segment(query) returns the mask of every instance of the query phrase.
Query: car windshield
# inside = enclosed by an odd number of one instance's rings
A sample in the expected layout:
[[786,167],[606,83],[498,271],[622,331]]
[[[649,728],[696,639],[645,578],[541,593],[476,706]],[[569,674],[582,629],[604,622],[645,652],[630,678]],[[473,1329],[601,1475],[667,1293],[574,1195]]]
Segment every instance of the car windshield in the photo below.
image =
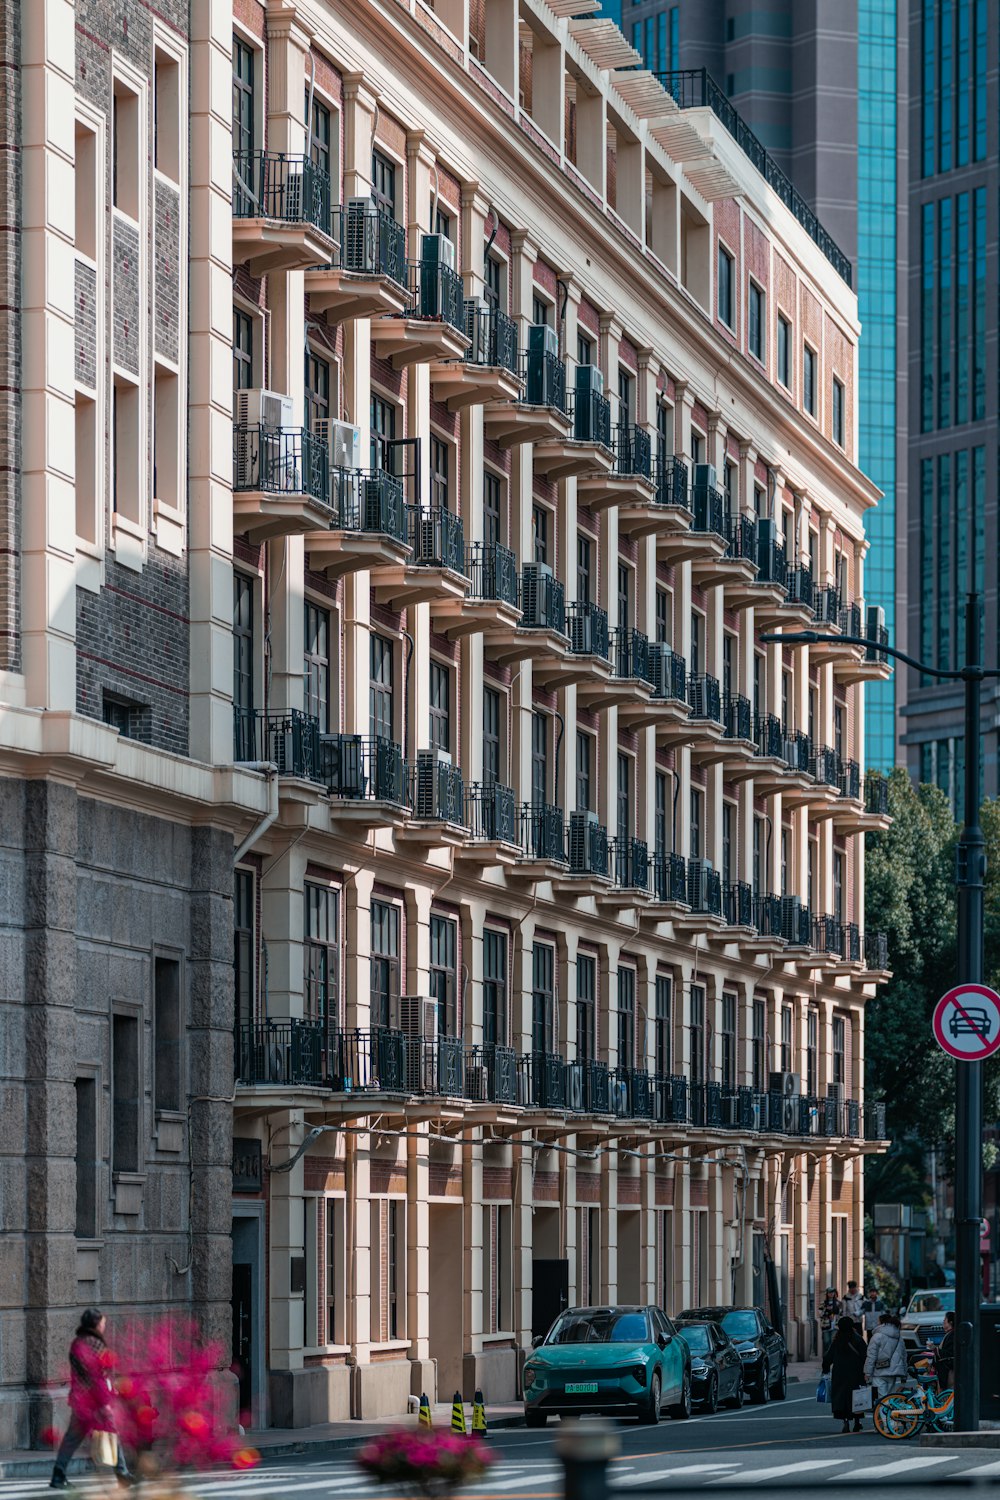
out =
[[684,1339],[692,1353],[701,1353],[708,1352],[710,1347],[708,1328],[703,1324],[681,1324],[680,1330]]
[[571,1310],[563,1314],[552,1329],[546,1341],[550,1344],[609,1343],[634,1343],[648,1341],[647,1319],[644,1312],[633,1310],[606,1309]]
[[724,1331],[733,1339],[754,1339],[757,1335],[758,1329],[756,1315],[750,1311],[734,1311],[725,1314],[721,1321]]
[[955,1305],[955,1293],[952,1289],[914,1293],[907,1309],[907,1314],[924,1314],[949,1311],[954,1311]]

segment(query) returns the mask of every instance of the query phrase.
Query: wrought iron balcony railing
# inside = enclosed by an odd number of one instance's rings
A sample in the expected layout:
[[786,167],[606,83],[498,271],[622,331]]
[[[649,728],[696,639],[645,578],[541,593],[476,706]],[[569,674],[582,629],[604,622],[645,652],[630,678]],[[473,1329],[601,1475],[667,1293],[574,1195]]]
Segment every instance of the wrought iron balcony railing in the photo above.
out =
[[335,207],[332,218],[335,249],[332,263],[335,268],[362,277],[386,276],[404,289],[407,284],[406,241],[405,228],[372,203],[363,206],[359,204]]
[[240,219],[265,219],[292,224],[307,223],[329,235],[332,228],[330,176],[307,157],[262,151],[240,152],[233,153],[234,178],[232,202],[233,217]]
[[782,760],[784,756],[785,739],[781,722],[777,715],[756,713],[754,717],[753,735],[757,757]]
[[339,1037],[322,1022],[295,1018],[275,1019],[238,1024],[235,1033],[235,1077],[238,1082],[250,1086],[323,1087],[336,1077]]
[[598,444],[608,450],[612,449],[610,400],[598,391],[581,389],[579,382],[573,394],[574,438],[578,441]]
[[471,344],[464,357],[467,364],[481,367],[502,369],[516,376],[519,370],[519,356],[517,326],[514,320],[499,307],[482,305],[473,299],[464,299],[464,331]]
[[784,739],[783,758],[789,770],[801,775],[809,775],[813,759],[813,745],[809,735],[802,731],[789,731],[785,728]]
[[521,580],[521,590],[522,628],[545,629],[566,635],[566,624],[565,590],[563,583],[552,575],[550,570],[538,564],[525,564],[522,569]]
[[591,813],[578,812],[571,815],[567,832],[567,841],[570,873],[606,878],[609,871],[609,842],[606,828]]
[[652,452],[650,435],[645,429],[635,424],[623,423],[616,427],[614,437],[615,471],[619,476],[633,476],[648,480],[652,479]]
[[565,828],[563,810],[544,802],[522,804],[520,810],[520,828],[518,841],[524,858],[563,864],[567,862],[564,838]]
[[800,565],[786,569],[787,603],[800,605],[812,614],[815,610],[815,591],[812,572],[808,566]]
[[757,523],[754,517],[741,514],[724,516],[724,534],[726,541],[725,559],[749,561],[756,567],[758,554],[757,531]]
[[403,545],[408,544],[409,530],[403,488],[399,480],[382,470],[352,470],[333,468],[331,476],[332,529],[386,537]]
[[656,498],[658,504],[690,510],[689,489],[689,471],[686,462],[682,459],[673,455],[660,454],[657,458],[655,479],[656,483]]
[[463,520],[441,505],[427,507],[407,506],[408,528],[408,541],[413,551],[412,563],[417,566],[446,569],[465,576],[465,554]]
[[662,642],[650,642],[649,647],[649,670],[648,679],[652,686],[654,699],[673,700],[682,703],[686,703],[686,664],[683,657]]
[[465,1054],[465,1073],[467,1097],[474,1102],[489,1102],[510,1105],[518,1104],[517,1081],[517,1055],[513,1048],[490,1043],[472,1049]]
[[464,785],[460,768],[445,760],[432,750],[418,753],[416,760],[410,767],[410,802],[416,819],[426,822],[444,822],[463,827],[464,801]]
[[689,676],[687,682],[688,702],[692,718],[709,720],[719,724],[723,723],[721,689],[718,679],[709,674],[695,674]]
[[754,917],[754,899],[751,885],[744,882],[731,882],[723,887],[723,914],[728,925],[746,928],[753,928],[755,924]]
[[753,717],[750,701],[743,695],[727,692],[723,697],[723,716],[724,734],[727,739],[749,740],[753,739]]
[[322,440],[305,429],[233,425],[233,489],[242,492],[261,492],[278,495],[307,494],[323,505],[330,506],[331,500],[327,447]]
[[687,901],[693,912],[719,917],[723,915],[721,876],[707,861],[699,858],[690,858],[687,865]]
[[440,261],[426,258],[408,263],[408,287],[414,300],[412,315],[425,320],[441,322],[464,334],[465,330],[465,299],[461,276],[452,268]]
[[782,898],[772,893],[754,893],[754,919],[753,924],[760,936],[774,938],[783,938],[782,913]]
[[566,608],[566,630],[569,636],[571,653],[578,655],[595,656],[607,661],[609,654],[609,633],[607,612],[601,607],[589,601],[570,603]]
[[321,738],[317,720],[298,709],[270,712],[235,709],[234,714],[234,762],[271,762],[278,766],[278,775],[324,783]]
[[654,685],[650,661],[650,644],[647,636],[642,632],[622,627],[615,627],[611,633],[611,659],[614,678],[624,680],[639,680]]
[[565,363],[549,350],[528,349],[521,354],[525,387],[521,400],[524,404],[551,408],[567,416],[569,412]]
[[401,747],[384,737],[347,734],[320,735],[318,762],[320,775],[332,796],[344,800],[365,800],[389,803],[401,807],[410,807],[410,789]]
[[857,760],[841,760],[839,776],[839,790],[842,797],[853,800],[859,799],[861,790],[860,769]]
[[817,622],[826,625],[838,628],[843,610],[843,605],[840,590],[835,586],[818,586],[814,591],[814,611]]
[[632,837],[619,835],[609,841],[609,857],[611,874],[615,886],[627,890],[647,891],[649,887],[649,864],[648,845],[643,841]]
[[692,530],[703,533],[712,533],[726,540],[725,511],[725,497],[722,491],[715,486],[704,484],[695,484],[692,490]]
[[534,1108],[565,1109],[567,1105],[566,1082],[566,1064],[558,1054],[541,1051],[533,1051],[518,1058],[518,1102]]
[[652,893],[657,901],[687,904],[687,872],[684,857],[678,854],[665,852],[655,856],[652,865]]
[[474,840],[505,843],[513,846],[517,844],[517,813],[516,800],[512,789],[495,780],[469,783],[465,790],[465,813],[464,822]]
[[840,762],[835,749],[823,746],[813,746],[809,764],[809,773],[817,783],[830,786],[839,790],[840,782]]
[[515,554],[510,549],[495,542],[475,542],[467,545],[466,552],[465,572],[471,582],[469,596],[470,600],[491,601],[505,604],[516,608],[518,603],[518,574]]
[[865,933],[863,941],[864,949],[864,960],[867,968],[876,971],[887,971],[889,966],[888,943],[887,933],[880,931]]
[[865,779],[865,807],[867,813],[882,816],[887,816],[889,812],[889,788],[888,779],[881,773],[872,771],[867,773]]
[[787,585],[787,568],[785,551],[783,543],[773,538],[770,532],[765,536],[762,527],[758,527],[757,561],[758,571],[756,582],[761,584],[774,585],[785,591]]

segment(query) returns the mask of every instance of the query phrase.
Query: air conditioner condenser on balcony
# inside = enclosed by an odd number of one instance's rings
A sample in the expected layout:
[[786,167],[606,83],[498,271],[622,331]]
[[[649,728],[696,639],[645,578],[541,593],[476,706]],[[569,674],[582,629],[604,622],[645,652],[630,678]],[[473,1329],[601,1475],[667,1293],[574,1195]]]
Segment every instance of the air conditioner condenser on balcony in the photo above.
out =
[[262,388],[251,388],[236,391],[234,397],[234,422],[241,427],[262,427],[268,431],[278,431],[293,425],[293,402],[290,395]]
[[372,198],[361,198],[348,199],[343,216],[343,241],[341,249],[341,263],[344,270],[356,274],[376,274],[378,270],[378,240],[379,228],[376,207]]
[[455,245],[448,236],[439,233],[431,234],[422,235],[421,246],[421,264],[434,266],[443,265],[454,272],[456,263],[456,250]]
[[435,819],[441,815],[441,798],[439,794],[441,766],[451,766],[451,757],[448,752],[438,749],[419,750],[416,760],[415,813],[416,819]]
[[712,869],[711,861],[693,858],[688,860],[687,875],[687,891],[688,903],[694,911],[704,912],[708,909],[709,899],[709,879]]
[[599,824],[598,815],[590,811],[576,811],[570,814],[569,839],[569,856],[571,871],[591,874],[593,870],[593,847],[591,830]]
[[314,434],[325,442],[329,455],[330,467],[348,470],[356,470],[361,468],[361,433],[359,427],[331,418],[317,418],[314,422]]
[[465,334],[470,342],[470,347],[466,354],[466,361],[478,365],[487,365],[490,361],[490,306],[484,298],[467,298],[465,302]]
[[567,1108],[578,1113],[584,1109],[584,1088],[583,1065],[577,1064],[567,1068],[566,1076],[567,1096]]
[[544,563],[530,563],[524,565],[522,572],[522,609],[525,622],[530,626],[539,627],[548,626],[550,622],[548,616],[549,588],[553,575],[551,567]]

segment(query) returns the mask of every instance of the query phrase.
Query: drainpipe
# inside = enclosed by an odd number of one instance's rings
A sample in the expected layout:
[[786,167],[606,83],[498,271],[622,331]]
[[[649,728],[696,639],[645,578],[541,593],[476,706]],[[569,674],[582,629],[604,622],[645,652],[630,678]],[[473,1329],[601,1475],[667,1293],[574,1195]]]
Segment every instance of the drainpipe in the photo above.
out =
[[278,769],[275,762],[236,762],[241,769],[264,773],[267,778],[269,793],[269,810],[252,830],[248,834],[235,851],[233,858],[234,864],[238,864],[249,849],[254,846],[276,820],[279,808],[277,775]]

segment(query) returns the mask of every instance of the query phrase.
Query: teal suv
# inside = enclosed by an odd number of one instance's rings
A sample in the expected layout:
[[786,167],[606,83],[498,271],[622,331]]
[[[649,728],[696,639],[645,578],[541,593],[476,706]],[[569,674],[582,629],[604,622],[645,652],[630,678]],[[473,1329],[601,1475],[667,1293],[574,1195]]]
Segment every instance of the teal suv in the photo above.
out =
[[660,1308],[649,1306],[577,1307],[564,1311],[543,1339],[535,1339],[523,1369],[524,1419],[528,1428],[544,1426],[549,1415],[635,1415],[642,1423],[657,1424],[664,1409],[674,1418],[687,1418],[691,1411],[691,1360],[688,1346]]

